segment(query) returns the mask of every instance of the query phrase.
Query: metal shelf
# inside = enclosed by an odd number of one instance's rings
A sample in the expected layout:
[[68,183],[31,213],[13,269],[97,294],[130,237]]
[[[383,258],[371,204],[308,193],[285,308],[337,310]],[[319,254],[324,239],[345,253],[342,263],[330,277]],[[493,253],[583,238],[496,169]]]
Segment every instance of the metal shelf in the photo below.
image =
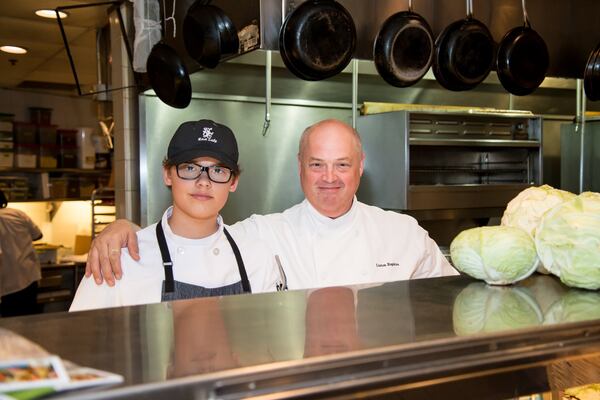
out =
[[[102,187],[94,190],[91,197],[91,231],[92,239],[106,227],[110,222],[114,221],[116,217],[115,196],[113,188]],[[105,207],[111,207],[113,211],[106,211]],[[102,210],[98,209],[102,208]]]

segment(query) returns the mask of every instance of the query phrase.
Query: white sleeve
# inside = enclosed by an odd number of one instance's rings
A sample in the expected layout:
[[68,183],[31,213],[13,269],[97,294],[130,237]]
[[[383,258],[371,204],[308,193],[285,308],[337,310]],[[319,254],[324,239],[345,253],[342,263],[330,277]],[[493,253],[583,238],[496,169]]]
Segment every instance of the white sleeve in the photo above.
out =
[[458,271],[452,267],[433,239],[432,240],[425,231],[424,240],[424,249],[423,256],[420,261],[411,278],[416,279],[421,278],[436,277],[454,275],[459,275]]

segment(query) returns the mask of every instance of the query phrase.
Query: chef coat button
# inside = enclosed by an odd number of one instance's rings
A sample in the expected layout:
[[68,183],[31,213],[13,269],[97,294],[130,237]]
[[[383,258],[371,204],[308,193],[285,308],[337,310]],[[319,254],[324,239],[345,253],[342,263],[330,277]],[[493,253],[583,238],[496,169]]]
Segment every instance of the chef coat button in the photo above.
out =
[[213,252],[214,255],[218,255],[220,251],[219,248],[215,248],[214,247]]
[[185,252],[184,248],[180,247],[178,247],[177,250],[178,254],[184,254]]

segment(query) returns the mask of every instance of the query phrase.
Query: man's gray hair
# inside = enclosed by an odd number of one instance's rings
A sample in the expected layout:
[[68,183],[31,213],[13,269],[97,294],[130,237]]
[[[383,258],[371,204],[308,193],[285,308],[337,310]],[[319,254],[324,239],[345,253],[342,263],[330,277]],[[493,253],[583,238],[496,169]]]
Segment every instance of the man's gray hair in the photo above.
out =
[[351,132],[355,140],[359,154],[362,154],[362,142],[359,134],[353,127],[342,121],[337,119],[325,119],[307,127],[303,132],[300,138],[298,156],[301,158],[303,154],[303,151],[306,146],[310,133],[317,128],[322,125],[329,123],[337,123],[342,125],[350,132]]

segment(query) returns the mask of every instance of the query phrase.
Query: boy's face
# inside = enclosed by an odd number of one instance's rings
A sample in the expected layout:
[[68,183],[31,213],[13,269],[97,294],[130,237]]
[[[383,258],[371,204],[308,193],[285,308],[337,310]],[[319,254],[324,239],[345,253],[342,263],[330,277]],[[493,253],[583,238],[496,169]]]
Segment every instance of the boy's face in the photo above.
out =
[[[228,198],[229,192],[234,192],[237,187],[238,179],[235,175],[226,183],[216,183],[208,179],[207,171],[202,172],[199,178],[192,180],[186,180],[181,178],[177,175],[176,166],[172,166],[168,168],[163,168],[163,178],[165,185],[170,186],[172,190],[173,207],[192,219],[208,219],[215,218],[226,203]],[[206,166],[219,165],[219,161],[211,157],[200,157],[189,161],[202,166]]]

